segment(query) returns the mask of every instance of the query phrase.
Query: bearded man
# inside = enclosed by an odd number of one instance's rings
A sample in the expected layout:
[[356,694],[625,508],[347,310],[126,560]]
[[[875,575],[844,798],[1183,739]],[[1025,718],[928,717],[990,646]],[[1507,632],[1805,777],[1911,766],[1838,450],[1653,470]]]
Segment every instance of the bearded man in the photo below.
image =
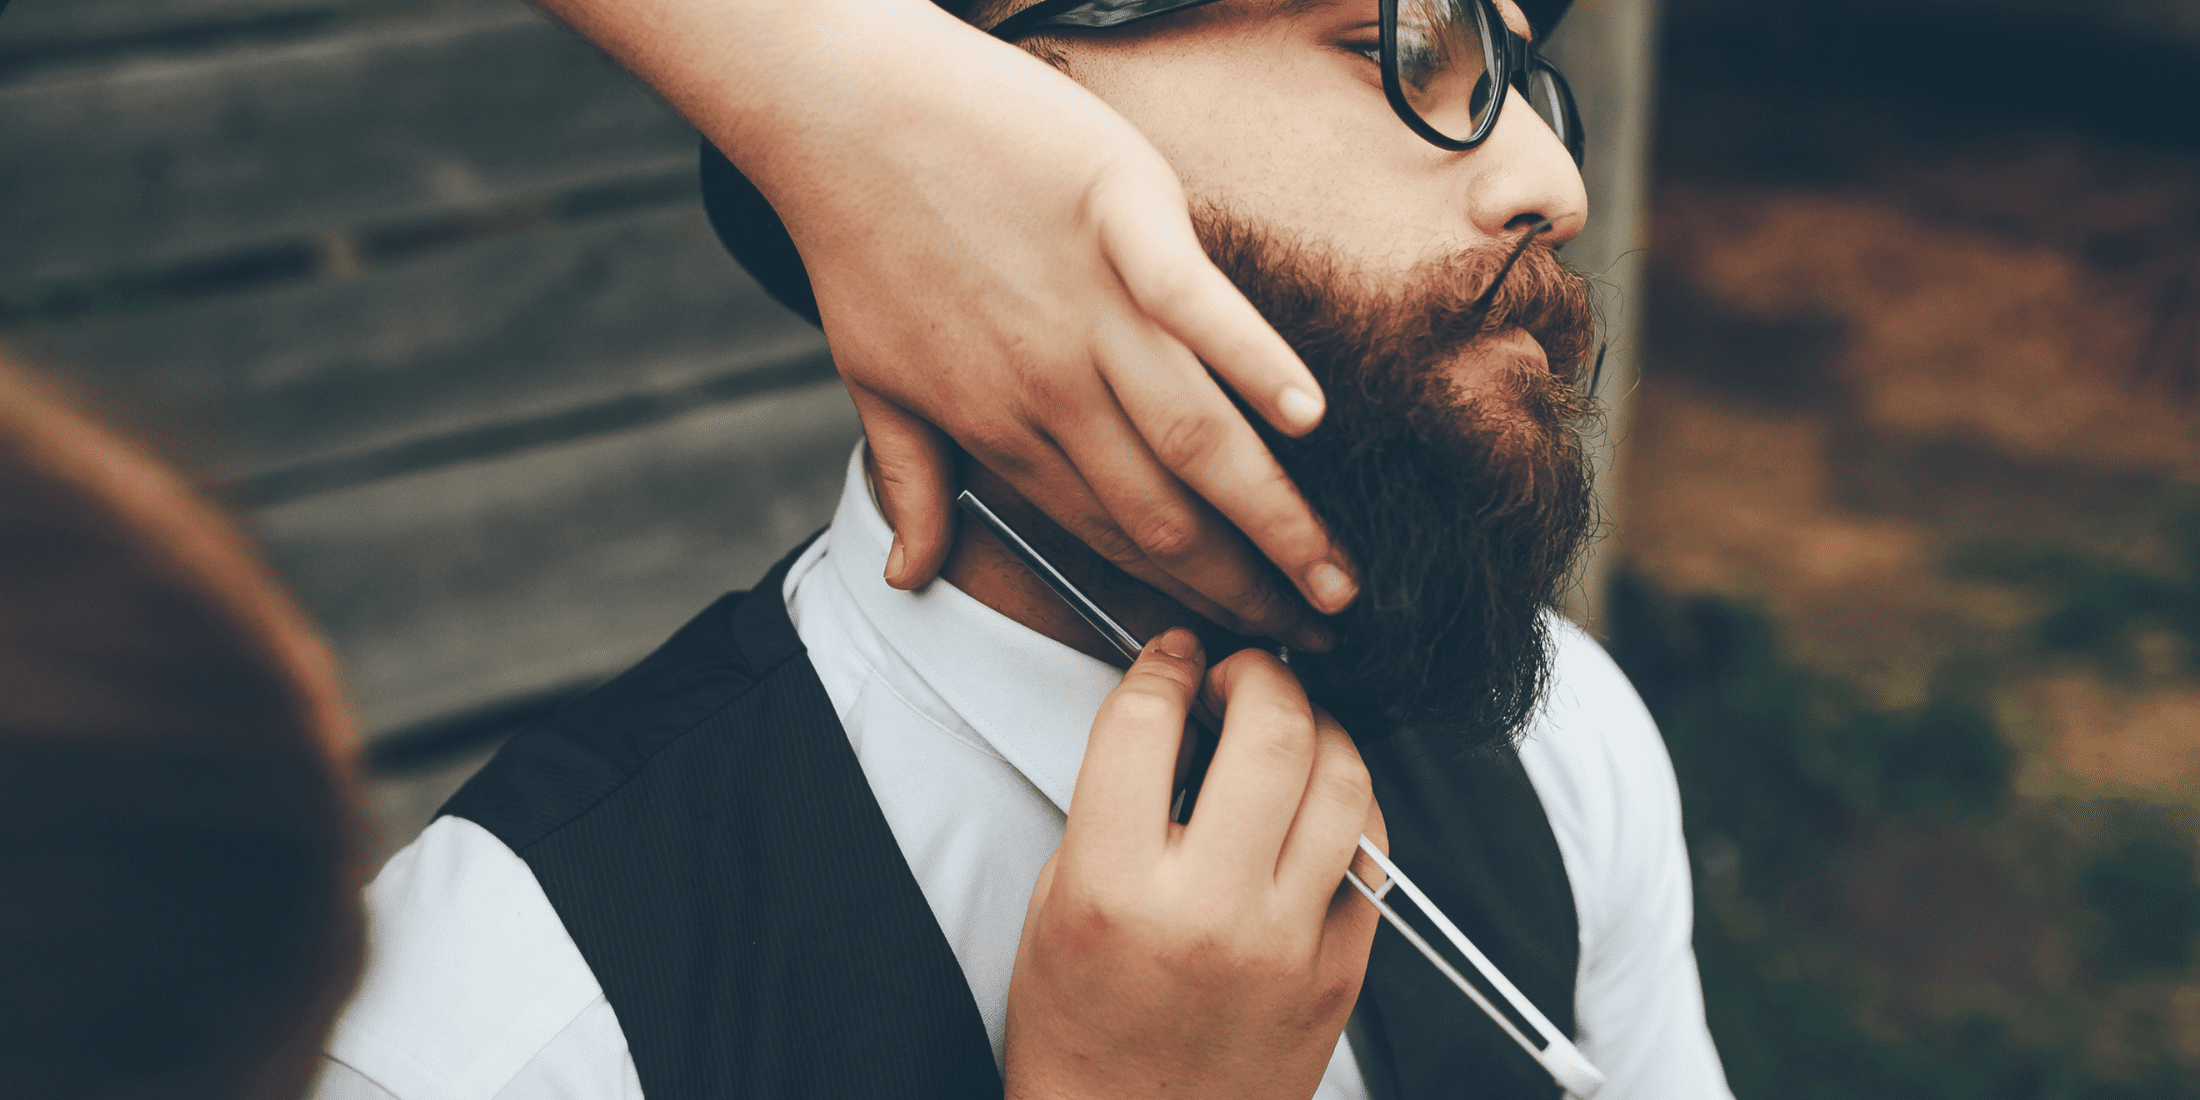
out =
[[[363,994],[330,1046],[320,1097],[953,1096],[1011,1096],[1552,1097],[1561,1091],[1545,1071],[1340,883],[1356,832],[1387,838],[1391,855],[1607,1077],[1606,1100],[1726,1096],[1689,947],[1692,896],[1670,763],[1639,699],[1594,643],[1547,610],[1593,518],[1579,432],[1592,333],[1584,282],[1554,255],[1586,218],[1570,100],[1511,0],[1043,0],[968,13],[1089,87],[1149,137],[1183,177],[1206,250],[1313,369],[1331,404],[1318,430],[1268,447],[1363,574],[1359,603],[1326,624],[1327,650],[1275,657],[1121,572],[1045,518],[1078,503],[1022,499],[999,470],[968,462],[964,481],[1149,647],[1125,677],[1115,651],[989,534],[965,524],[938,582],[904,593],[881,579],[895,543],[859,446],[833,524],[745,593],[719,601],[641,665],[510,744],[384,872],[369,895],[378,939]],[[1167,794],[1177,738],[1203,675],[1224,728],[1189,822],[1171,823]],[[754,256],[756,197],[719,161],[705,170],[722,233]],[[1122,362],[1192,371],[1125,327],[1116,335]]]

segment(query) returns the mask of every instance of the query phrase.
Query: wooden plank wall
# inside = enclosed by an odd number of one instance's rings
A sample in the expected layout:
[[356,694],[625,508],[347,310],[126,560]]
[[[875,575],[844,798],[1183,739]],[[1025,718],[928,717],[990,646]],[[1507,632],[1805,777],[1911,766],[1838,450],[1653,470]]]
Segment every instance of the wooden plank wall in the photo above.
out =
[[827,519],[857,426],[817,333],[769,301],[720,250],[695,199],[695,136],[606,58],[515,0],[14,0],[0,20],[0,343],[78,384],[246,511],[292,589],[333,638],[385,772],[383,851],[408,836],[499,728],[635,659],[720,592],[749,585],[779,554]]

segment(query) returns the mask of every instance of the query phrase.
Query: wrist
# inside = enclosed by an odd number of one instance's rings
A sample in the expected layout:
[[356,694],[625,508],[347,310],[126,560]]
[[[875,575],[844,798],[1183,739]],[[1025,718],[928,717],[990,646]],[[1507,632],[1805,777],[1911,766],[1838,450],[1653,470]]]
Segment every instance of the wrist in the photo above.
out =
[[771,184],[787,163],[834,157],[889,127],[908,126],[912,92],[936,90],[968,52],[998,45],[925,0],[540,0],[536,4],[600,47],[655,91],[771,196]]

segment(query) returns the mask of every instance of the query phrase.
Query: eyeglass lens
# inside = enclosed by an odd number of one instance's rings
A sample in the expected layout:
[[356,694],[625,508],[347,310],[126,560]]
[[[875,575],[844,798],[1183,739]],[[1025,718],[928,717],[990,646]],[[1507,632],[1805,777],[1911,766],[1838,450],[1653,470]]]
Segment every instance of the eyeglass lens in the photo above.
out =
[[[1469,142],[1485,138],[1504,78],[1496,73],[1499,35],[1504,31],[1483,0],[1397,0],[1397,72],[1400,88],[1412,109],[1427,125],[1454,141]],[[1524,98],[1541,119],[1564,140],[1574,121],[1566,116],[1567,103],[1547,67],[1531,66]]]
[[1412,108],[1428,126],[1457,141],[1468,141],[1479,135],[1495,102],[1491,65],[1494,41],[1480,14],[1480,0],[1397,0],[1397,67],[1400,87]]

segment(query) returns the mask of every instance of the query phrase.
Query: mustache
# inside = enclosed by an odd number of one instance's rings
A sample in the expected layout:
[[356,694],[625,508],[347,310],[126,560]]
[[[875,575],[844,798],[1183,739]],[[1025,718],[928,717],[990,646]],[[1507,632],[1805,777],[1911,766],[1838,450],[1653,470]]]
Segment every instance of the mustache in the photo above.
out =
[[1426,263],[1419,274],[1434,296],[1420,315],[1428,326],[1428,345],[1433,352],[1456,352],[1473,341],[1508,328],[1525,330],[1544,348],[1553,378],[1575,384],[1587,365],[1595,334],[1588,276],[1562,263],[1550,247],[1535,244],[1531,233],[1516,246],[1486,245]]
[[1534,242],[1535,229],[1516,242],[1496,241],[1455,250],[1421,260],[1402,274],[1380,276],[1346,268],[1333,251],[1281,238],[1256,227],[1256,223],[1214,204],[1199,204],[1192,212],[1196,232],[1217,265],[1236,281],[1284,270],[1293,276],[1285,280],[1266,279],[1265,313],[1319,321],[1297,327],[1311,346],[1299,349],[1303,358],[1360,358],[1371,347],[1387,348],[1415,362],[1435,362],[1459,356],[1474,342],[1512,327],[1528,333],[1544,349],[1552,378],[1578,389],[1591,365],[1596,329],[1589,276],[1564,264],[1551,247]]

